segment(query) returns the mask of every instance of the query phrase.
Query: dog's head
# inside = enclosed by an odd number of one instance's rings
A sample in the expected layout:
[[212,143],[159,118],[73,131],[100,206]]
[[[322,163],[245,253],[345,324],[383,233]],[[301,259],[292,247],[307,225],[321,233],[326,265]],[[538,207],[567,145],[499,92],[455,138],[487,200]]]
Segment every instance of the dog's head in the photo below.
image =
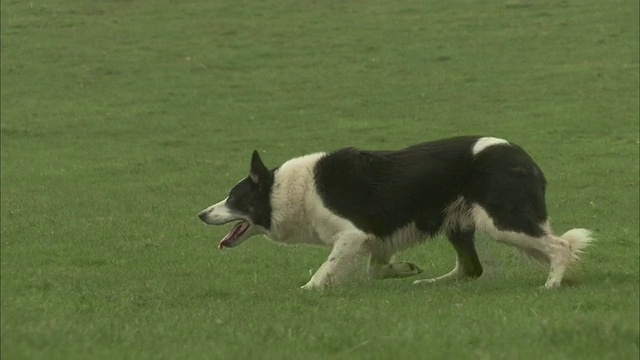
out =
[[270,195],[274,180],[274,172],[269,170],[262,161],[257,151],[252,154],[249,176],[242,180],[231,189],[226,199],[205,209],[199,214],[199,218],[208,225],[222,225],[230,222],[238,221],[230,230],[228,234],[220,241],[219,248],[234,247],[253,235],[267,232],[271,226],[271,214]]

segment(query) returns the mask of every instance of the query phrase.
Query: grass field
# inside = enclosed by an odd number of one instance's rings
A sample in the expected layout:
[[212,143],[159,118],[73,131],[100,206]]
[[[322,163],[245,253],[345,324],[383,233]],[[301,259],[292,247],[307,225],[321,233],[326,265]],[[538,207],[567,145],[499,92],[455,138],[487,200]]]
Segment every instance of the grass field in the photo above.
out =
[[[638,2],[628,0],[374,1],[141,1],[3,0],[1,5],[2,67],[1,141],[2,359],[637,359],[639,355],[639,115]],[[362,275],[343,288],[317,293],[298,290],[329,253],[325,248],[277,246],[257,236],[232,251],[219,252],[214,247],[227,228],[207,228],[195,217],[200,210],[225,196],[227,189],[247,174],[251,151],[256,148],[270,167],[303,153],[353,145],[365,148],[398,148],[417,142],[461,134],[486,134],[506,138],[525,147],[543,168],[549,181],[548,208],[557,232],[580,226],[593,229],[598,240],[573,278],[576,285],[545,292],[546,270],[524,262],[508,248],[480,236],[477,240],[486,273],[477,281],[453,285],[411,286],[413,279],[369,281]],[[422,266],[425,277],[441,275],[453,267],[455,254],[442,238],[399,256]]]

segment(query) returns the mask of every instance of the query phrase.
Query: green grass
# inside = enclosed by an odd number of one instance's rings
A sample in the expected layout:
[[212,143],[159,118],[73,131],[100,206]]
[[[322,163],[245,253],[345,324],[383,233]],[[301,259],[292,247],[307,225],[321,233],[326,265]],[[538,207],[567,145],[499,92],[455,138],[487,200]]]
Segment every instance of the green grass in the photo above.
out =
[[[1,157],[2,359],[511,359],[637,359],[639,354],[639,159],[638,2],[627,0],[418,1],[316,2],[284,1],[28,1],[6,0],[1,3],[2,59]],[[479,280],[463,284],[413,287],[410,279],[370,282],[359,276],[349,286],[317,294],[298,290],[329,253],[324,249],[300,246],[283,247],[255,237],[234,251],[218,252],[214,247],[226,229],[204,227],[195,216],[202,209],[220,199],[248,170],[250,152],[256,147],[270,167],[300,154],[352,145],[367,148],[399,148],[413,143],[460,134],[487,134],[506,138],[524,146],[543,168],[549,181],[548,207],[557,232],[581,225],[593,229],[598,239],[577,275],[580,285],[549,291],[541,289],[547,272],[518,259],[511,250],[482,237],[477,240],[487,272]],[[441,275],[453,266],[454,252],[442,238],[399,256],[422,266],[425,276]]]

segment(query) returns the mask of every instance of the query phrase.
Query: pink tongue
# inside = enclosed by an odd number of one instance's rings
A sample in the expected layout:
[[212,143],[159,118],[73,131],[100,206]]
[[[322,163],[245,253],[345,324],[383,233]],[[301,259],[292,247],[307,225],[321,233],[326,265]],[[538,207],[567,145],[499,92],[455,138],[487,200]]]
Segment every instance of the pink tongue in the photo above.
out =
[[240,232],[241,229],[243,228],[244,222],[240,222],[231,228],[231,230],[224,237],[220,242],[218,246],[218,249],[222,249],[235,239]]

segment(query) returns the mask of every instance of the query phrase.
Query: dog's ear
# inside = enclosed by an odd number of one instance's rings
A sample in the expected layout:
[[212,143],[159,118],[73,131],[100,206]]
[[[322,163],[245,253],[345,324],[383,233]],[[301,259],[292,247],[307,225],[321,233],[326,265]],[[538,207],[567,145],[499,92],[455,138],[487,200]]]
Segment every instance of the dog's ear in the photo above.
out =
[[258,184],[262,181],[266,180],[271,174],[267,167],[264,164],[261,159],[257,150],[254,150],[252,154],[250,170],[250,178],[253,183]]

